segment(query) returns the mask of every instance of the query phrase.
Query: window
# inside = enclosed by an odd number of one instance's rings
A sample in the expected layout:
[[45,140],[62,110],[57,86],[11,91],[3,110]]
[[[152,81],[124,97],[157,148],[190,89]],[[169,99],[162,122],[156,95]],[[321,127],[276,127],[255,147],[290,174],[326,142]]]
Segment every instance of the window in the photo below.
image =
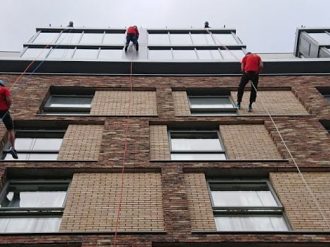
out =
[[224,148],[220,141],[219,135],[217,131],[203,131],[199,130],[197,131],[191,130],[193,131],[170,131],[171,160],[225,160],[226,158]]
[[99,51],[99,49],[76,49],[76,50],[73,57],[75,59],[88,59],[93,60],[97,59]]
[[217,92],[218,90],[211,91],[207,91],[200,89],[202,90],[188,90],[188,94],[190,109],[191,113],[198,115],[202,114],[217,115],[221,114],[236,113],[237,109],[231,99],[229,93],[229,91],[225,91]]
[[168,49],[169,50],[159,50],[149,49],[148,52],[148,56],[150,60],[172,60],[172,50]]
[[74,51],[74,49],[65,49],[57,48],[53,48],[47,58],[48,59],[71,59],[73,55]]
[[194,45],[215,45],[215,44],[210,34],[191,34],[192,40]]
[[185,50],[181,49],[174,49],[173,51],[174,59],[179,60],[196,60],[197,58],[195,50],[189,49]]
[[106,33],[103,40],[103,44],[106,45],[123,45],[125,42],[125,34],[123,33]]
[[102,39],[104,35],[103,33],[84,33],[81,39],[80,44],[100,44],[102,43]]
[[244,54],[242,50],[221,50],[221,54],[224,60],[234,60],[239,61],[243,58]]
[[34,39],[33,43],[38,44],[52,44],[56,42],[59,36],[59,33],[52,33],[40,32],[37,37]]
[[121,59],[123,55],[123,50],[121,49],[101,49],[99,55],[98,59],[101,60],[114,60]]
[[51,49],[45,48],[29,48],[23,53],[22,58],[34,59],[38,60],[39,59],[45,59],[50,50]]
[[216,45],[238,45],[238,43],[232,34],[213,34],[213,36],[215,40]]
[[307,34],[320,44],[329,45],[330,43],[330,34],[326,33],[309,33]]
[[268,181],[221,181],[211,180],[209,183],[210,193],[215,220],[216,226],[218,231],[288,231],[289,229],[284,217],[283,208],[277,198]]
[[36,180],[32,181],[22,180],[9,180],[0,195],[0,232],[3,233],[42,232],[58,232],[64,208],[65,200],[69,181],[65,180],[54,180],[50,181],[44,180]]
[[170,34],[171,45],[192,45],[192,41],[190,37],[189,33],[185,34]]
[[72,45],[79,44],[79,43],[81,39],[82,33],[62,33],[58,40],[57,39],[57,44],[67,44]]
[[[18,155],[18,160],[57,160],[58,153],[62,143],[65,130],[47,129],[16,129],[16,138],[15,145]],[[9,144],[7,144],[3,152],[2,160],[13,160],[12,156],[7,152]]]
[[169,45],[170,43],[169,37],[168,33],[164,33],[166,34],[148,34],[148,45]]
[[47,99],[45,104],[43,107],[43,112],[47,114],[87,114],[90,112],[91,104],[94,95],[94,91],[88,88],[70,87],[50,87],[50,94]]

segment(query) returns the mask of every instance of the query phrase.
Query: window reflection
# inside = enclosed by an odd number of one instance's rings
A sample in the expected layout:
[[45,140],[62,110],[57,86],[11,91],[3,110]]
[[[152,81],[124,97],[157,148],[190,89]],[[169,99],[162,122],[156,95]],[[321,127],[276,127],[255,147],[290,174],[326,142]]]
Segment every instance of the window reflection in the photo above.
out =
[[57,44],[79,44],[80,38],[81,40],[82,33],[62,33],[59,38],[57,42]]
[[148,44],[151,45],[169,45],[170,43],[168,34],[167,33],[165,34],[149,34],[148,37]]
[[100,44],[102,43],[103,33],[84,33],[81,39],[80,44]]
[[125,41],[125,34],[123,33],[106,33],[103,40],[103,44],[106,45],[123,45]]
[[170,34],[171,45],[191,45],[192,43],[191,39],[189,34]]
[[52,49],[50,53],[47,58],[50,59],[71,59],[73,55],[74,51],[74,49],[65,49],[55,48],[57,49]]
[[39,59],[45,59],[50,50],[51,49],[45,48],[28,48],[24,53],[22,56],[22,58]]
[[77,59],[90,59],[92,60],[97,59],[97,58],[99,51],[98,49],[76,49],[75,54],[74,52],[74,57],[72,58]]

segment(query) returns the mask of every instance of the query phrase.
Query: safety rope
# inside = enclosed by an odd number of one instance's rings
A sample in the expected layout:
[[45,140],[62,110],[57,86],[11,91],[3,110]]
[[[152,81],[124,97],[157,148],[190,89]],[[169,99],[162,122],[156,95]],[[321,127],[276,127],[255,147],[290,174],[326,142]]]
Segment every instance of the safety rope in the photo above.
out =
[[[324,221],[329,229],[330,229],[330,225],[329,220],[323,212],[323,210],[310,186],[306,180],[300,168],[292,154],[291,150],[288,147],[276,123],[270,112],[266,106],[265,108],[265,106],[261,97],[260,96],[259,100],[261,103],[262,107],[267,113],[267,114],[275,128],[282,142],[290,157],[290,158],[295,166],[302,181],[307,190],[311,196],[317,207]],[[258,92],[258,91],[253,82],[251,82],[251,84],[255,91]]]
[[122,206],[123,199],[124,185],[124,184],[125,162],[127,158],[128,145],[129,131],[129,120],[132,103],[133,93],[133,82],[132,78],[133,70],[133,61],[131,61],[130,64],[130,73],[129,78],[130,90],[130,94],[128,107],[126,119],[125,133],[124,150],[122,160],[121,179],[121,183],[119,197],[119,201],[117,213],[116,218],[115,228],[113,240],[113,246],[116,247],[117,245],[117,241],[118,229],[120,221],[120,217]]

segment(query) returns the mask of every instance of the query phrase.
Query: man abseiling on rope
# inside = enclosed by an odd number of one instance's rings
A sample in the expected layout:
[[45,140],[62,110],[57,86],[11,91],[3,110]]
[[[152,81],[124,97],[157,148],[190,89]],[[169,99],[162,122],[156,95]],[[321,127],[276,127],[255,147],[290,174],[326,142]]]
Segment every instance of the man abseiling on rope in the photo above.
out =
[[126,32],[126,40],[125,51],[126,53],[130,42],[132,41],[135,46],[137,52],[139,48],[138,40],[139,36],[139,32],[137,26],[133,25],[135,26],[129,26]]
[[14,159],[18,159],[18,157],[17,153],[15,149],[15,134],[14,127],[12,119],[10,115],[9,109],[11,105],[12,101],[11,100],[10,91],[5,85],[4,81],[0,80],[0,116],[8,132],[8,139],[11,146],[8,152],[11,154]]
[[238,89],[237,98],[237,108],[240,109],[241,105],[242,98],[244,93],[244,89],[247,83],[251,80],[251,90],[250,97],[249,112],[253,111],[252,110],[252,105],[256,100],[257,94],[257,90],[259,78],[259,73],[262,71],[263,67],[263,63],[261,58],[259,55],[249,52],[243,57],[243,58],[241,62],[241,70],[243,74],[242,75]]

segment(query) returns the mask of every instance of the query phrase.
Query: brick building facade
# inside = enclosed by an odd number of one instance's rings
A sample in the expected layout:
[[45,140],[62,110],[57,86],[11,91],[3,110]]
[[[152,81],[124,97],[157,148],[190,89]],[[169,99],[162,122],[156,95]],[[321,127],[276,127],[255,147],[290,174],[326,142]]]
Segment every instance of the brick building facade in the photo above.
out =
[[[31,153],[52,154],[54,158],[11,160],[4,150],[0,168],[1,194],[0,222],[15,230],[2,230],[0,237],[0,246],[80,246],[84,247],[99,246],[137,247],[208,246],[330,246],[330,195],[328,190],[330,185],[330,138],[329,134],[330,106],[323,91],[330,90],[330,80],[329,69],[322,76],[311,73],[267,73],[260,77],[258,97],[253,112],[247,112],[248,86],[240,111],[234,107],[228,112],[206,114],[193,112],[191,97],[196,92],[224,92],[222,96],[234,103],[240,75],[226,73],[214,75],[131,75],[76,74],[64,73],[26,74],[19,81],[15,82],[19,74],[2,70],[0,79],[8,81],[14,103],[11,112],[14,119],[18,138],[27,138],[33,132],[32,138],[45,138],[54,137],[62,139],[56,150],[37,148]],[[91,95],[90,111],[82,113],[73,112],[49,112],[47,107],[50,96],[59,95],[71,95]],[[38,184],[40,191],[66,191],[61,206],[24,206],[23,192],[37,192],[36,188],[26,189],[31,184]],[[26,225],[21,232],[7,222],[13,219],[27,219],[32,218],[57,218],[58,225],[50,230],[29,231]],[[252,192],[269,199],[259,199],[268,205],[242,204],[238,207],[224,203],[222,198],[234,198],[237,192],[243,194]],[[181,148],[180,143],[187,138],[192,144],[201,139],[216,141],[216,149],[200,148],[197,153]],[[4,197],[13,202],[17,190],[21,193],[20,206],[5,206]],[[2,149],[7,150],[6,129],[1,125]],[[247,218],[260,223],[248,229],[243,228]],[[266,221],[271,222],[272,228],[258,229]],[[129,66],[139,66],[138,62],[121,64],[129,71]],[[265,68],[273,66],[272,62],[265,61]],[[237,218],[241,226],[234,228]],[[295,161],[290,158],[286,145],[290,151]],[[29,224],[18,220],[16,224]],[[19,212],[7,210],[14,207]],[[239,67],[237,60],[234,65]]]

